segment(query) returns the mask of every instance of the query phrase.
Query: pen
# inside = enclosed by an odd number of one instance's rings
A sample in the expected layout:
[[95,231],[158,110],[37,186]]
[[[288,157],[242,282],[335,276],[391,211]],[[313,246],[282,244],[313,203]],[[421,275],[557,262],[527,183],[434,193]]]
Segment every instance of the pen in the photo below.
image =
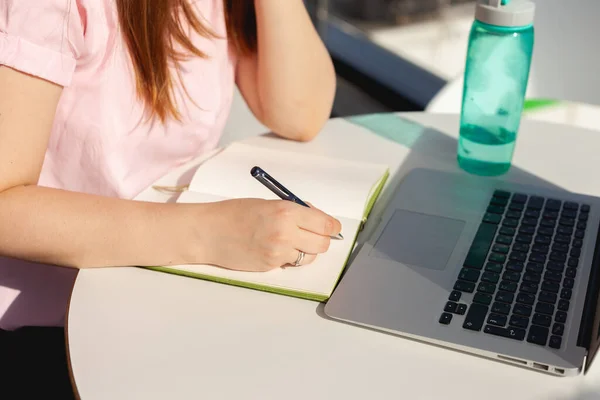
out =
[[[304,202],[267,173],[261,168],[256,166],[250,170],[251,175],[255,178],[270,190],[283,200],[291,201],[302,206],[311,208]],[[340,233],[333,238],[340,239],[344,239],[341,233]]]

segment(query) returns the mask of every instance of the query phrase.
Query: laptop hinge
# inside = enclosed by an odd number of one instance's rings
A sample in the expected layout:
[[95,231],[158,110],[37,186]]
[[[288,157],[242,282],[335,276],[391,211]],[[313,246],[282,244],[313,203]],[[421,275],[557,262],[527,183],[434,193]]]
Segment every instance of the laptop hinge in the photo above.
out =
[[584,372],[588,370],[591,365],[594,358],[600,347],[600,303],[599,299],[600,287],[600,230],[598,230],[591,270],[589,278],[584,306],[577,343],[578,346],[586,348],[588,352],[585,363]]

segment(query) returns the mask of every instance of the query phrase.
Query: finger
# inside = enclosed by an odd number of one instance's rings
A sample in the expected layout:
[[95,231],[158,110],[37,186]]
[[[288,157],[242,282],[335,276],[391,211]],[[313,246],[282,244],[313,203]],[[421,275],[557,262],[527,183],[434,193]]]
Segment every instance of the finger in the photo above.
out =
[[[291,253],[289,259],[291,260],[285,265],[293,267],[299,267],[304,266],[310,264],[315,260],[317,256],[314,254],[304,253],[304,257],[299,257],[301,251],[297,250],[293,250]],[[300,262],[297,264],[295,263]]]
[[321,254],[327,252],[330,246],[331,240],[331,236],[325,236],[311,232],[307,230],[301,229],[297,229],[297,236],[293,240],[293,244],[295,248],[309,254]]
[[304,207],[298,210],[298,218],[297,223],[299,228],[324,236],[334,236],[341,232],[341,224],[339,220],[317,209]]

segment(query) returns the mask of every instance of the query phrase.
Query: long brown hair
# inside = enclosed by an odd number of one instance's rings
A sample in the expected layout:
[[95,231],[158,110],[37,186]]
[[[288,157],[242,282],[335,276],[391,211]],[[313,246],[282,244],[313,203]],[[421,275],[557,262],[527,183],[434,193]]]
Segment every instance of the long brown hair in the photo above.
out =
[[[174,98],[174,78],[170,71],[170,65],[176,65],[190,56],[207,57],[200,49],[196,48],[185,31],[186,25],[202,36],[216,38],[217,36],[212,30],[201,22],[201,16],[197,15],[189,0],[116,0],[121,30],[129,51],[135,72],[137,93],[145,103],[151,114],[159,117],[164,122],[169,116],[179,120],[180,116]],[[248,54],[257,50],[256,18],[253,0],[223,0],[228,39],[239,53]],[[177,51],[178,45],[184,51]]]

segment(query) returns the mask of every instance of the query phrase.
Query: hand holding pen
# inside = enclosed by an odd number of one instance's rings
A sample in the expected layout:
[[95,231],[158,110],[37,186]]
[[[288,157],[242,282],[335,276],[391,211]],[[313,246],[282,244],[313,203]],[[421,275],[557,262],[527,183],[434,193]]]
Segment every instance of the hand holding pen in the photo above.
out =
[[[310,206],[295,195],[261,168],[256,166],[251,169],[251,175],[260,182],[266,187],[283,200],[291,201],[302,206],[310,208]],[[344,239],[341,233],[338,233],[337,235],[330,237],[333,239],[337,239],[341,240]]]

